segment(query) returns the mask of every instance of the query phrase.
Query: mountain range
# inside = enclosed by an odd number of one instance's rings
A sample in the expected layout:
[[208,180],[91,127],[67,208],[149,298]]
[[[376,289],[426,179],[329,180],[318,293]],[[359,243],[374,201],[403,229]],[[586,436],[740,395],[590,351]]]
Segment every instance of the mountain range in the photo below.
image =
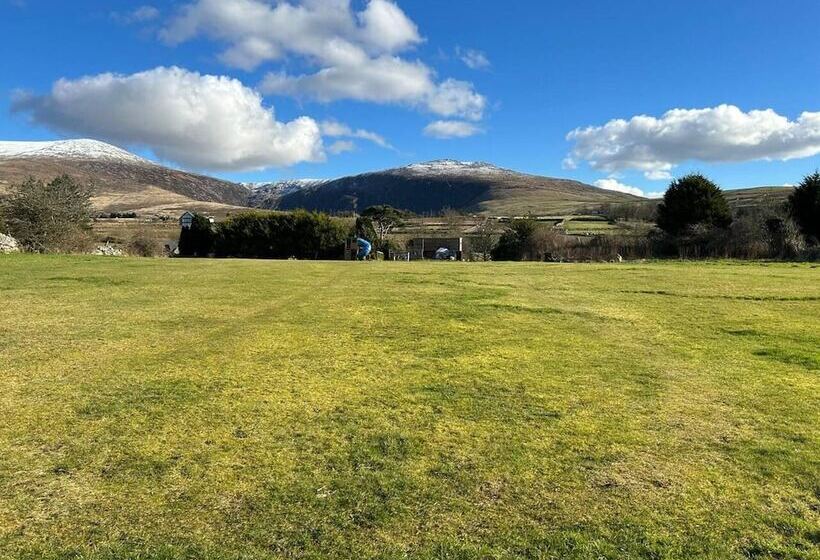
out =
[[[66,140],[50,142],[0,142],[0,195],[12,184],[19,183],[29,177],[48,180],[64,173],[95,186],[94,206],[100,213],[133,211],[142,215],[173,214],[191,210],[221,215],[249,207],[280,210],[304,209],[332,212],[360,211],[370,206],[384,204],[422,214],[436,214],[448,209],[495,216],[532,214],[555,215],[577,213],[604,204],[650,202],[634,195],[602,189],[578,181],[527,174],[485,163],[439,160],[330,180],[294,180],[245,185],[165,167],[109,144],[93,140]],[[769,188],[726,192],[733,205],[746,206],[785,200],[790,188]]]

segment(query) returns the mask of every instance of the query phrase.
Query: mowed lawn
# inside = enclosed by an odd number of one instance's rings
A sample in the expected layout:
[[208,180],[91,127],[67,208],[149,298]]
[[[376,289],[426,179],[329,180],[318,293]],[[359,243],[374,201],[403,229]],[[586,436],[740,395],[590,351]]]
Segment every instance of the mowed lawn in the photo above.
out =
[[533,558],[820,558],[820,269],[815,265],[738,263],[579,265],[426,263],[336,263],[110,259],[86,257],[0,256],[0,559],[200,559],[335,558],[504,559]]

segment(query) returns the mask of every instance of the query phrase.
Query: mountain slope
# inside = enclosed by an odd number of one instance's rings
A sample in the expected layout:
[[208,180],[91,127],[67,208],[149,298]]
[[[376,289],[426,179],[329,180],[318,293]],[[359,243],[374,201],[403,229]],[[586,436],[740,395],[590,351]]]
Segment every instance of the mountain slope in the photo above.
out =
[[316,181],[303,184],[277,183],[255,189],[252,199],[257,206],[286,210],[298,208],[327,211],[349,211],[355,208],[360,210],[373,205],[385,204],[419,213],[438,213],[447,209],[499,215],[548,214],[573,212],[604,203],[639,201],[643,199],[627,194],[604,190],[575,181],[529,175],[483,163],[441,160],[327,181]]
[[167,213],[187,209],[216,212],[247,205],[248,189],[238,184],[163,167],[109,144],[90,140],[70,140],[54,142],[0,142],[0,190],[11,184],[18,183],[31,176],[48,181],[61,174],[68,174],[81,181],[93,184],[95,188],[94,205],[98,211],[136,211],[142,213]]
[[771,187],[766,186],[723,191],[730,205],[734,208],[766,207],[781,206],[787,202],[789,197],[794,190],[794,187]]

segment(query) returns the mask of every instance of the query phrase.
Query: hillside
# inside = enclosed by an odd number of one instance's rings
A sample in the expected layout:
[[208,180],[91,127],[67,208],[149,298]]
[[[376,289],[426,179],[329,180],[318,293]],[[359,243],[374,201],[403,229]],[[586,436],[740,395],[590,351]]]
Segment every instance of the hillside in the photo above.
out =
[[784,204],[794,189],[793,187],[755,187],[723,191],[730,205],[734,208],[765,207],[778,206]]
[[184,209],[192,209],[217,214],[247,204],[248,190],[241,185],[209,177],[167,168],[105,143],[91,140],[70,140],[54,142],[0,142],[0,191],[31,176],[46,181],[64,173],[95,186],[94,206],[101,212],[134,211],[144,214],[174,213]]
[[599,204],[639,201],[639,197],[601,189],[575,181],[530,175],[482,163],[440,160],[399,168],[325,181],[275,183],[256,187],[251,199],[256,206],[286,210],[300,208],[327,211],[350,211],[356,208],[360,210],[373,205],[385,204],[419,213],[438,213],[446,209],[498,215],[549,214],[571,213]]

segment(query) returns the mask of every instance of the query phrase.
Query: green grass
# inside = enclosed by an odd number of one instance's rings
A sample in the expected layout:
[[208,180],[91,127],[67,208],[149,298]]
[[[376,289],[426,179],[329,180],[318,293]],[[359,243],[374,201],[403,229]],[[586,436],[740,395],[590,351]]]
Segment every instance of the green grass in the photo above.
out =
[[15,256],[0,258],[0,559],[173,559],[352,558],[486,559],[613,558],[819,558],[820,520],[820,268],[809,265],[719,263],[622,265],[428,264],[148,260]]

